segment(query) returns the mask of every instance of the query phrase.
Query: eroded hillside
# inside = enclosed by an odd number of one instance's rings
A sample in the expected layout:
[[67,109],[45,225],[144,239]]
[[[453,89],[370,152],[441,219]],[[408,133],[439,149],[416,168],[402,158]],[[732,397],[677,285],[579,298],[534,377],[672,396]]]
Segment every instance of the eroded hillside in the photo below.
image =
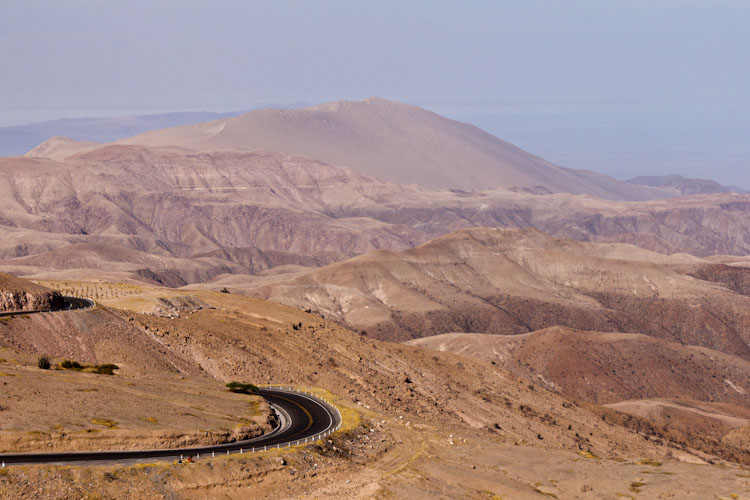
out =
[[405,186],[382,181],[304,157],[267,152],[229,151],[196,152],[139,146],[105,146],[58,161],[35,158],[0,158],[0,236],[0,268],[26,276],[80,278],[82,273],[122,281],[133,280],[176,287],[206,281],[223,274],[253,274],[284,265],[320,266],[378,249],[406,250],[443,234],[470,227],[535,227],[554,236],[586,241],[629,243],[663,253],[685,252],[702,256],[721,254],[745,255],[750,251],[750,232],[746,224],[750,204],[746,195],[724,194],[638,203],[610,202],[586,196],[498,188],[486,191],[431,190],[413,185]]
[[[712,281],[703,281],[685,273],[710,266],[710,262],[685,255],[667,256],[624,245],[582,243],[554,238],[535,230],[468,229],[441,237],[414,249],[398,253],[379,251],[316,270],[259,278],[236,287],[261,298],[312,309],[381,339],[402,340],[451,332],[518,334],[558,325],[584,330],[641,333],[651,336],[709,348],[746,358],[750,355],[746,331],[750,321],[748,297]],[[746,274],[746,268],[732,268],[735,274]]]

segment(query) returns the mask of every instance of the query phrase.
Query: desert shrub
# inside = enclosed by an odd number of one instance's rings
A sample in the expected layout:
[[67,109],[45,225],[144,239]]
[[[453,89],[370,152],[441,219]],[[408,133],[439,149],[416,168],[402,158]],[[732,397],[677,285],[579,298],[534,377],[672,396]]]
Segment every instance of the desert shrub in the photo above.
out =
[[83,365],[74,360],[64,359],[59,365],[62,369],[79,371],[107,375],[114,375],[115,370],[119,369],[118,365],[112,364],[90,365]]
[[226,386],[230,392],[248,394],[252,394],[256,393],[259,389],[256,385],[250,384],[246,384],[234,381],[226,384]]
[[220,290],[220,293],[228,294],[230,293],[228,289],[228,288],[225,287]]
[[37,364],[38,368],[45,370],[46,370],[50,369],[51,365],[50,357],[47,355],[41,355],[38,357]]
[[71,370],[79,370],[83,369],[83,366],[77,362],[73,360],[67,359],[65,359],[60,362],[60,367],[64,369]]
[[100,365],[95,365],[93,371],[98,374],[113,375],[115,370],[119,369],[118,365],[112,364],[102,364]]

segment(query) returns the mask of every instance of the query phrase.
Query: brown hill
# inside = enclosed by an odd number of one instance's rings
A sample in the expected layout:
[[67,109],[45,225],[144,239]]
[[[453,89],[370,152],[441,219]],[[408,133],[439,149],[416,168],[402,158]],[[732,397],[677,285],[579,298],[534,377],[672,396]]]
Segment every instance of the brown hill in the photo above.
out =
[[[37,316],[0,322],[0,346],[29,354],[45,352],[56,358],[65,357],[88,363],[114,362],[121,367],[122,376],[161,379],[171,374],[207,377],[223,381],[240,380],[261,383],[313,385],[324,388],[398,420],[424,423],[452,429],[481,429],[484,436],[497,424],[493,434],[513,442],[540,445],[550,449],[582,450],[612,456],[619,454],[658,456],[683,452],[646,442],[638,435],[616,425],[602,422],[596,414],[543,389],[528,389],[527,384],[491,362],[369,339],[311,314],[242,296],[191,291],[195,298],[214,307],[170,318],[137,313],[146,302],[158,307],[160,297],[168,298],[187,294],[177,291],[142,287],[121,298],[100,299],[102,306],[95,310]],[[120,303],[132,310],[113,309],[110,305]]]
[[[746,360],[704,348],[683,345],[637,334],[606,333],[574,330],[562,327],[552,327],[539,331],[513,336],[459,333],[447,334],[413,340],[409,344],[488,360],[528,380],[533,384],[578,399],[604,404],[619,413],[602,413],[603,418],[638,427],[673,441],[697,443],[706,451],[724,449],[740,457],[746,449],[750,418],[748,386],[750,382],[750,363]],[[636,416],[640,423],[630,422],[627,415]]]
[[414,183],[435,188],[479,189],[497,186],[543,186],[555,192],[586,194],[617,200],[639,200],[665,198],[668,194],[657,189],[620,182],[610,177],[590,171],[567,169],[552,164],[471,125],[451,120],[418,107],[379,98],[371,98],[360,102],[340,101],[302,109],[263,109],[239,116],[193,125],[158,130],[118,141],[123,144],[138,144],[152,146],[175,146],[198,150],[231,149],[263,149],[308,156],[331,164],[347,166],[361,173],[401,184]]
[[637,334],[606,333],[575,330],[563,327],[553,327],[522,335],[500,335],[453,333],[412,340],[409,344],[488,360],[548,389],[574,397],[602,404],[616,403],[625,400],[661,398],[680,398],[711,402],[729,403],[741,407],[750,407],[750,361],[705,348],[690,346]]
[[[585,330],[640,333],[717,350],[746,358],[750,357],[747,328],[750,323],[750,298],[712,282],[700,280],[686,274],[687,270],[708,265],[707,261],[684,255],[667,256],[625,245],[583,243],[556,239],[535,230],[470,229],[446,235],[414,249],[398,253],[379,251],[319,269],[283,276],[260,277],[239,288],[254,296],[317,311],[381,339],[403,340],[449,332],[522,333],[559,325]],[[736,268],[736,273],[745,273],[748,269]]]
[[[251,490],[255,496],[284,499],[301,491],[323,498],[364,498],[380,495],[408,500],[433,497],[484,498],[494,494],[509,498],[573,498],[583,490],[610,498],[646,481],[649,493],[704,498],[712,491],[728,497],[745,483],[744,468],[699,466],[694,463],[723,462],[717,456],[696,450],[692,443],[674,443],[643,420],[584,403],[578,403],[521,380],[488,361],[368,339],[314,315],[245,297],[193,291],[197,298],[216,307],[169,319],[109,306],[151,302],[184,294],[175,290],[127,287],[128,297],[102,299],[107,305],[95,310],[43,315],[0,322],[0,371],[9,378],[12,414],[33,414],[34,419],[17,421],[27,439],[47,449],[53,445],[71,447],[84,441],[103,443],[92,434],[127,444],[149,428],[173,430],[170,440],[185,439],[196,425],[219,426],[243,421],[253,407],[222,393],[220,381],[236,380],[324,387],[333,392],[316,391],[334,399],[344,414],[345,428],[324,441],[299,447],[233,457],[204,457],[187,466],[146,464],[96,467],[7,467],[0,482],[1,497],[46,499],[86,497],[149,499],[163,496],[196,500],[210,496],[244,499]],[[115,362],[122,367],[114,377],[75,372],[44,372],[35,367],[38,350],[87,362]],[[95,433],[76,430],[102,426],[89,420],[92,410],[98,419],[114,419],[123,428]],[[747,462],[747,455],[727,445],[713,451],[738,463]],[[133,402],[133,412],[107,411],[108,403]],[[53,400],[56,412],[34,410]],[[200,432],[204,440],[217,430],[213,427]],[[50,391],[67,392],[70,397],[62,398]],[[103,283],[85,283],[80,286],[101,287]]]
[[254,274],[279,265],[319,266],[377,249],[404,250],[449,232],[469,227],[535,227],[556,236],[586,241],[623,242],[666,253],[686,252],[698,255],[750,253],[750,233],[744,224],[750,214],[750,198],[736,193],[635,203],[623,203],[566,194],[537,194],[500,189],[469,192],[431,189],[387,183],[304,157],[265,152],[216,151],[199,153],[182,150],[136,146],[105,146],[58,161],[28,158],[0,158],[0,268],[25,276],[78,275],[92,269],[102,271],[119,280],[142,280],[176,286],[207,280],[223,273]]

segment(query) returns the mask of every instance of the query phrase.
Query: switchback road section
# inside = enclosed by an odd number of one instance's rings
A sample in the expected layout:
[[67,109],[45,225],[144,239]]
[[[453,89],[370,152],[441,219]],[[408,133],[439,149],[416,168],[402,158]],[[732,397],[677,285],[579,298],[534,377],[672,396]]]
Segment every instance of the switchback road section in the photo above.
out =
[[340,412],[333,404],[310,394],[287,388],[269,388],[261,388],[256,393],[267,400],[279,417],[279,423],[275,429],[269,433],[252,439],[211,446],[164,449],[86,452],[32,453],[8,454],[0,454],[0,461],[3,466],[26,464],[64,464],[129,463],[152,459],[175,460],[191,457],[195,459],[219,454],[248,453],[275,448],[282,448],[315,441],[331,434],[340,428],[342,421]]

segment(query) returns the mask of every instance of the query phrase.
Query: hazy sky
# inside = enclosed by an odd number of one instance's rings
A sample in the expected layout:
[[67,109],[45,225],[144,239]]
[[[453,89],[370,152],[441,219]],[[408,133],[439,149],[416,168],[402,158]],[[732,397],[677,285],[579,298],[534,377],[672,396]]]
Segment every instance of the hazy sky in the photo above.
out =
[[[750,3],[745,0],[488,0],[484,1],[230,0],[0,0],[0,126],[67,116],[115,115],[180,110],[239,110],[267,103],[316,102],[374,95],[414,103],[454,117],[483,122],[485,127],[523,146],[580,163],[589,152],[565,141],[564,153],[550,146],[554,134],[569,134],[567,122],[578,118],[580,127],[602,132],[603,127],[622,132],[618,112],[637,127],[640,114],[658,118],[653,133],[694,120],[699,134],[706,115],[721,128],[726,112],[749,139],[750,129],[746,117],[750,108]],[[705,153],[750,155],[743,140],[731,145],[707,144]],[[636,137],[635,153],[644,138]],[[666,142],[680,143],[679,134]],[[622,139],[617,147],[629,149]],[[599,169],[611,172],[611,165]]]

